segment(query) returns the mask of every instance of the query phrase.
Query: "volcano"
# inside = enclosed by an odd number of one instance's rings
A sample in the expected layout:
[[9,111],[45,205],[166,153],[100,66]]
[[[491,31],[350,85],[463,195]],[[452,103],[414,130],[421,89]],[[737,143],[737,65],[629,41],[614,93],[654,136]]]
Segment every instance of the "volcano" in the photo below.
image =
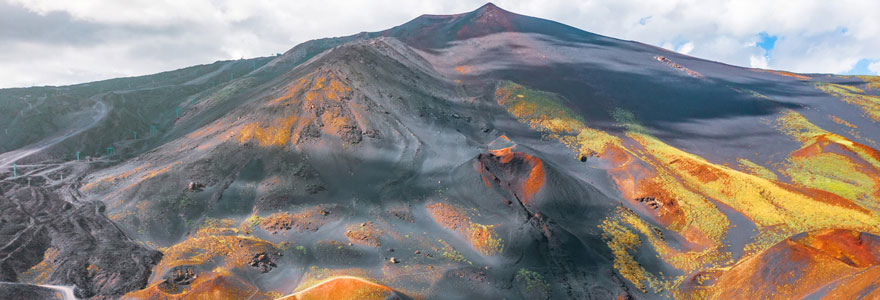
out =
[[880,167],[880,77],[807,74],[738,67],[692,57],[645,44],[602,36],[552,21],[519,15],[488,4],[474,11],[455,15],[424,15],[389,30],[305,42],[278,56],[217,62],[157,74],[57,87],[0,89],[0,255],[0,298],[63,298],[71,289],[78,299],[587,299],[874,298],[880,272]]

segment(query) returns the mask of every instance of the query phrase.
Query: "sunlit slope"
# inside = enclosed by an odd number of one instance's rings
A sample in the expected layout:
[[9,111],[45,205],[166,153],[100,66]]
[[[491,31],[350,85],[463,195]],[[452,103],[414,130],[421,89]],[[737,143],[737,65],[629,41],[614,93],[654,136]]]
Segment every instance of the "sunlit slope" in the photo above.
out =
[[[878,167],[876,101],[879,93],[876,77],[853,77],[742,68],[695,58],[640,43],[605,37],[550,21],[514,14],[489,4],[471,12],[449,16],[425,15],[390,30],[305,42],[279,56],[198,66],[156,75],[51,89],[49,96],[25,95],[39,89],[3,90],[23,116],[6,119],[14,153],[0,153],[2,161],[19,161],[17,176],[0,169],[0,193],[38,186],[61,197],[52,213],[76,202],[78,209],[113,231],[112,239],[97,241],[84,236],[49,236],[58,249],[48,248],[34,226],[2,226],[0,237],[21,250],[6,258],[5,277],[31,284],[72,284],[75,291],[139,299],[293,298],[534,299],[722,299],[746,295],[753,298],[850,298],[873,293],[877,273],[875,237],[878,233]],[[155,259],[115,252],[124,264],[93,263],[89,244],[114,245],[115,240],[145,248]],[[3,220],[27,220],[13,202],[4,202]],[[65,138],[50,147],[28,146],[60,134]],[[126,270],[137,270],[137,280],[112,280]],[[51,221],[45,228],[92,228]],[[82,127],[97,112],[106,112],[93,127]],[[83,240],[82,247],[66,247],[63,243]]]
[[[692,280],[704,281],[707,274],[723,274],[727,268],[754,261],[753,256],[764,255],[768,248],[798,233],[829,229],[844,229],[859,232],[880,233],[880,220],[877,216],[877,150],[820,129],[794,111],[782,111],[775,122],[766,124],[803,143],[802,148],[792,152],[779,170],[781,178],[764,167],[751,162],[742,170],[712,163],[701,157],[673,147],[654,136],[630,112],[620,109],[611,111],[623,133],[615,134],[587,127],[568,99],[552,93],[534,90],[512,82],[502,82],[496,87],[495,100],[520,121],[571,148],[575,159],[585,160],[597,155],[623,197],[618,215],[608,218],[601,226],[615,257],[615,269],[638,289],[660,293],[669,292],[676,297],[685,298],[715,295],[716,290],[699,288],[679,289],[681,285],[693,286]],[[652,248],[665,263],[680,271],[681,276],[663,275],[659,267],[642,265],[637,258],[645,245]],[[773,286],[787,284],[780,282],[762,282],[757,278],[752,278],[756,293],[772,293]],[[840,277],[828,274],[815,282],[821,286]],[[738,287],[740,283],[719,281],[719,290]],[[736,223],[731,222],[729,209],[744,217]],[[754,268],[772,267],[775,263],[769,260]],[[754,227],[751,232],[734,229],[745,226]],[[748,240],[744,245],[732,242]],[[732,256],[731,251],[743,254]]]

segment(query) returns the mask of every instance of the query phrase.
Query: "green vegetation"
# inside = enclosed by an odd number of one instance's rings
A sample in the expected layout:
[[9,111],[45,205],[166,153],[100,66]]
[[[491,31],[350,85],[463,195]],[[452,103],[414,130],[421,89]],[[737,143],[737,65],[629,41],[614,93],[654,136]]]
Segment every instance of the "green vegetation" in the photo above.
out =
[[540,273],[523,268],[517,272],[516,276],[516,280],[524,283],[527,292],[534,293],[547,293],[550,289],[550,285],[544,278]]
[[768,169],[751,161],[746,159],[741,158],[737,160],[740,164],[740,168],[746,172],[756,176],[770,180],[774,180],[774,181],[778,180],[778,176],[775,173]]
[[611,112],[612,116],[619,124],[624,126],[631,133],[647,135],[649,134],[649,130],[638,122],[636,118],[632,112],[619,108],[617,108]]
[[558,139],[577,152],[575,159],[603,153],[609,145],[615,145],[620,143],[619,138],[602,131],[593,129],[586,126],[583,119],[576,113],[567,107],[565,98],[555,94],[527,88],[514,82],[504,81],[496,88],[495,97],[498,103],[507,108],[508,112],[521,122],[527,124],[534,129],[547,133],[551,138]]
[[565,105],[565,99],[558,95],[537,90],[529,89],[521,85],[511,82],[503,82],[498,88],[496,92],[496,97],[499,103],[507,107],[510,112],[519,119],[524,120],[531,125],[537,127],[556,133],[576,133],[576,130],[583,126],[584,120]]
[[252,232],[256,229],[257,229],[259,225],[263,218],[256,214],[252,214],[244,221],[242,225],[243,229],[247,232]]
[[466,262],[471,263],[463,256],[464,255],[450,245],[443,243],[445,244],[443,248],[441,253],[442,257],[451,261],[456,262]]
[[[821,153],[805,158],[800,157],[789,159],[789,164],[785,171],[792,181],[805,186],[827,191],[857,202],[861,199],[871,197],[874,190],[874,181],[872,177],[858,171],[861,167],[853,163],[845,156],[833,153]],[[863,205],[872,204],[874,201],[866,201]]]

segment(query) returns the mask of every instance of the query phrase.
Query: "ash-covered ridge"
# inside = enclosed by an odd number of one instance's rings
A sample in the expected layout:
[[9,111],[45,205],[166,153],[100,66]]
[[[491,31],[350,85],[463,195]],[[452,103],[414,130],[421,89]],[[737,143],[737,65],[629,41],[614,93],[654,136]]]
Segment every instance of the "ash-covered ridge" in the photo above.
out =
[[878,262],[880,152],[873,137],[880,135],[877,78],[835,76],[740,68],[678,54],[644,44],[601,36],[551,21],[519,15],[489,4],[471,12],[454,15],[425,15],[388,30],[305,42],[278,56],[219,62],[152,75],[68,86],[0,90],[0,294],[61,299],[69,286],[75,297],[101,299],[183,299],[209,297],[236,299],[617,299],[768,297],[837,299],[871,294]]

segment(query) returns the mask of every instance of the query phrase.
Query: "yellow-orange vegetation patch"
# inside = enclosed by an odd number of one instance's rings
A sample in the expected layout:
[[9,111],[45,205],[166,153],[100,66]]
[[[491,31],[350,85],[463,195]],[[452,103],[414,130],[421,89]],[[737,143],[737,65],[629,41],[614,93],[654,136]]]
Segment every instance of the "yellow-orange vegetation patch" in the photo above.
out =
[[180,165],[182,163],[178,161],[172,164],[166,165],[160,168],[147,171],[138,178],[128,185],[115,192],[118,193],[130,189],[139,184],[147,180],[152,178],[166,173],[171,170],[176,166]]
[[348,95],[352,92],[352,89],[331,73],[329,73],[325,76],[316,75],[317,78],[313,81],[314,83],[311,89],[305,92],[304,103],[308,104],[312,101],[320,99],[339,101],[344,97]]
[[861,79],[865,82],[866,86],[864,87],[867,89],[880,89],[880,76],[857,75],[856,77]]
[[25,283],[34,284],[48,284],[48,275],[52,274],[57,266],[56,260],[58,255],[58,249],[51,247],[45,251],[43,260],[36,265],[18,275],[18,279]]
[[787,77],[795,78],[801,80],[810,80],[811,78],[807,76],[790,72],[786,71],[775,70],[771,70],[754,68],[750,70],[761,72],[765,72]]
[[620,164],[609,170],[609,174],[618,186],[624,197],[638,201],[654,210],[659,222],[668,229],[679,233],[698,249],[713,248],[721,244],[726,234],[730,223],[726,216],[711,202],[703,195],[695,191],[677,178],[673,168],[684,165],[689,174],[695,173],[700,180],[717,179],[718,173],[682,160],[673,162],[659,159],[643,145],[634,144],[629,149],[615,146],[611,148],[624,155],[626,163]]
[[836,123],[853,129],[858,128],[857,126],[850,123],[836,116],[830,115],[831,119]]
[[291,129],[299,118],[293,114],[287,116],[269,124],[263,125],[259,123],[249,123],[244,125],[240,130],[237,139],[242,144],[252,140],[256,140],[260,146],[266,147],[271,146],[281,147],[286,145],[290,142],[292,134]]
[[468,73],[472,72],[473,68],[472,66],[468,65],[460,65],[462,66],[457,66],[456,65],[455,70],[464,75],[468,74]]
[[[191,139],[194,140],[204,138],[210,135],[215,134],[221,132],[226,129],[231,125],[223,120],[218,120],[206,126],[204,126],[186,135],[187,139]],[[225,138],[222,139],[225,140]]]
[[798,242],[821,251],[825,254],[856,267],[863,268],[880,265],[880,239],[874,236],[865,233],[848,230],[827,229],[809,233],[797,240]]
[[291,142],[295,142],[300,130],[314,118],[301,114],[305,110],[314,109],[318,107],[327,107],[325,113],[321,114],[321,120],[329,131],[339,132],[356,122],[342,113],[339,107],[334,105],[326,106],[326,102],[338,102],[351,97],[353,90],[332,72],[315,71],[302,77],[293,83],[283,95],[267,102],[267,106],[277,106],[281,105],[294,107],[284,109],[268,121],[258,121],[241,125],[237,128],[236,140],[242,144],[255,140],[260,146],[267,147],[271,146],[278,147],[286,146]]
[[[637,217],[605,221],[602,226],[606,240],[614,255],[615,269],[642,291],[650,287],[655,291],[668,290],[677,282],[649,272],[637,263],[632,254],[642,243],[637,233],[643,232],[650,245],[662,254],[662,258],[675,267],[687,270],[695,270],[707,265],[721,265],[730,263],[730,253],[722,250],[723,241],[730,223],[714,204],[701,194],[696,193],[677,178],[675,173],[667,168],[680,168],[704,181],[718,180],[721,175],[718,170],[690,161],[677,161],[670,167],[671,160],[660,160],[638,143],[625,147],[621,139],[605,132],[586,127],[581,118],[565,106],[565,100],[554,94],[532,90],[513,83],[505,82],[497,87],[495,95],[499,104],[504,106],[518,120],[563,142],[575,151],[577,158],[597,155],[611,162],[612,166],[609,173],[624,197],[653,211],[654,215],[663,226],[682,235],[692,245],[683,245],[684,250],[676,250],[665,243],[648,224],[637,222]],[[632,118],[631,114],[615,111],[615,117]],[[647,131],[631,124],[630,129],[640,132]],[[634,231],[631,227],[637,227],[642,231]]]
[[821,90],[840,99],[845,102],[860,107],[867,116],[877,122],[880,122],[880,96],[866,94],[864,90],[852,86],[846,85],[822,82],[816,83],[816,87]]
[[492,255],[503,252],[503,241],[494,234],[494,225],[485,225],[472,222],[468,216],[458,208],[452,205],[439,202],[433,202],[426,205],[427,210],[435,221],[446,229],[461,233],[482,255]]
[[[619,110],[612,114],[628,130],[625,137],[632,141],[625,146],[621,138],[585,127],[582,120],[564,105],[564,99],[552,94],[530,90],[512,83],[501,83],[496,90],[496,98],[517,120],[568,143],[580,155],[595,153],[611,162],[609,173],[624,197],[652,203],[661,225],[680,234],[700,247],[686,246],[678,250],[669,246],[652,226],[633,213],[619,213],[616,217],[607,219],[601,226],[606,240],[614,255],[615,270],[641,290],[662,291],[680,284],[683,278],[674,279],[651,273],[637,263],[633,255],[645,239],[665,261],[676,268],[690,272],[702,272],[709,268],[724,268],[732,262],[730,255],[721,248],[730,222],[708,198],[719,202],[743,214],[757,226],[758,233],[744,250],[747,256],[761,251],[796,233],[831,228],[839,228],[876,233],[880,230],[880,221],[876,214],[840,196],[818,189],[778,182],[776,174],[747,160],[740,160],[741,168],[749,173],[740,172],[729,167],[712,163],[703,158],[671,146],[652,136],[635,121],[631,113]],[[829,133],[801,120],[798,115],[784,114],[780,130],[803,142],[815,141],[820,134],[850,151],[870,165],[875,167],[880,157],[876,150]],[[582,145],[574,133],[585,131],[600,138],[582,139],[589,142],[600,141],[592,145]]]
[[699,173],[693,173],[692,169],[671,167],[668,169],[690,189],[717,200],[739,211],[755,222],[760,231],[762,227],[773,227],[782,230],[788,234],[837,226],[857,230],[868,230],[879,228],[880,222],[875,215],[844,199],[814,198],[808,195],[797,192],[783,184],[737,171],[727,167],[713,164],[697,156],[667,145],[652,137],[641,134],[631,133],[632,138],[645,146],[652,155],[662,163],[670,165],[672,161],[687,162],[693,165],[701,165],[713,171],[716,178],[710,181]]
[[777,128],[784,133],[805,144],[809,144],[818,140],[823,139],[834,143],[841,146],[854,153],[859,157],[870,163],[873,167],[880,167],[880,152],[872,148],[852,141],[842,136],[827,131],[813,124],[803,116],[793,110],[788,110],[783,112],[777,120]]
[[723,244],[718,243],[700,250],[690,251],[682,251],[669,246],[666,242],[661,230],[643,220],[631,210],[621,208],[617,210],[616,219],[621,222],[628,225],[641,235],[658,253],[665,261],[674,267],[687,273],[693,272],[708,267],[706,266],[717,267],[733,263],[731,253],[726,251]]
[[772,171],[763,166],[757,164],[749,160],[741,158],[736,161],[738,161],[740,170],[753,175],[770,180],[778,181],[778,176]]
[[259,253],[273,253],[277,252],[275,245],[271,243],[252,236],[240,235],[238,229],[208,226],[204,226],[195,233],[183,241],[162,250],[164,257],[154,270],[155,274],[164,274],[167,270],[180,265],[201,265],[210,260],[217,261],[222,261],[224,266],[228,268],[246,268],[255,255]]
[[150,163],[146,163],[128,171],[124,172],[120,174],[110,175],[103,177],[94,179],[94,180],[84,185],[79,189],[82,191],[90,191],[96,188],[101,187],[106,184],[108,184],[123,180],[134,174],[141,172],[145,169],[150,167]]
[[[826,192],[782,184],[766,178],[742,173],[724,166],[712,164],[704,159],[668,145],[633,126],[627,135],[645,149],[639,152],[640,146],[620,151],[636,156],[645,162],[654,162],[653,170],[661,174],[668,170],[669,176],[664,182],[681,182],[685,191],[692,191],[721,202],[744,214],[758,226],[759,235],[745,250],[749,253],[755,253],[795,233],[812,230],[839,227],[860,230],[878,230],[878,221],[875,215],[847,200]],[[664,260],[677,268],[687,269],[701,265],[703,261],[693,259],[700,256],[699,252],[678,256],[668,256],[669,250],[660,243],[652,243],[652,247],[660,253]],[[660,280],[654,275],[646,274],[643,268],[633,265],[630,259],[623,257],[617,267],[630,275],[628,279],[649,282]],[[813,128],[788,128],[791,132],[800,136],[817,131]],[[722,265],[728,256],[710,252],[709,259]],[[702,227],[722,233],[719,224]],[[637,230],[652,242],[649,230]],[[620,247],[621,243],[612,241],[608,243],[610,247]],[[616,259],[625,253],[619,250],[613,250]],[[638,224],[639,218],[630,218],[628,224]],[[627,233],[616,230],[623,237],[617,240],[627,240]],[[698,219],[709,220],[718,218],[701,215]],[[611,170],[612,177],[622,177],[614,174],[615,170]],[[703,211],[716,212],[716,208]],[[687,209],[692,212],[701,210]]]
[[[629,199],[638,199],[645,200],[642,205],[647,205],[655,209],[659,221],[673,230],[680,233],[693,243],[711,247],[720,243],[726,233],[728,220],[715,206],[702,196],[687,189],[666,170],[663,164],[654,161],[648,156],[637,154],[623,145],[620,138],[602,131],[586,127],[581,118],[565,106],[566,101],[557,95],[540,91],[535,91],[511,82],[503,82],[497,87],[495,95],[497,102],[506,107],[513,116],[537,130],[549,133],[551,137],[557,138],[576,152],[576,159],[594,155],[606,158],[615,166],[608,171],[624,196]],[[690,165],[694,171],[701,171],[700,165]],[[706,176],[713,176],[710,169],[701,169],[706,171]]]
[[341,276],[328,279],[320,283],[288,296],[278,299],[281,300],[323,300],[327,299],[342,300],[368,300],[375,299],[377,300],[386,299],[396,294],[394,290],[386,286],[371,282],[360,278],[349,276]]
[[624,196],[628,199],[634,199],[653,211],[657,221],[668,229],[678,232],[697,248],[712,247],[721,243],[729,223],[726,217],[710,202],[702,196],[689,190],[674,178],[670,172],[653,164],[655,162],[639,160],[640,164],[632,164],[609,170],[613,180],[620,186],[628,186],[630,189],[622,189]]
[[877,148],[878,144],[875,140],[870,138],[862,136],[858,130],[858,126],[851,123],[834,115],[830,115],[830,118],[836,123],[847,127],[847,132],[852,136],[859,140],[861,140]]
[[820,128],[795,111],[784,111],[777,121],[777,129],[804,143],[801,148],[791,153],[786,166],[783,170],[791,179],[795,183],[806,187],[818,189],[830,192],[860,204],[864,207],[872,209],[876,212],[880,212],[880,204],[876,200],[880,194],[880,153],[876,150]]
[[328,132],[341,133],[349,126],[355,125],[356,121],[350,117],[346,116],[338,107],[333,107],[325,111],[321,116],[321,120],[325,127],[324,129]]
[[616,145],[620,144],[620,139],[605,132],[587,127],[580,116],[565,106],[565,100],[560,96],[550,93],[529,89],[521,85],[511,82],[503,82],[496,88],[495,97],[497,102],[519,121],[529,125],[534,129],[546,132],[559,139],[568,146],[577,151],[578,157],[595,155],[603,153],[609,145]]
[[636,261],[634,254],[638,249],[642,243],[641,237],[632,230],[621,222],[611,219],[606,219],[599,225],[602,230],[602,235],[613,255],[613,268],[624,278],[631,282],[635,288],[646,293],[649,286],[653,292],[660,292],[672,285],[667,281],[655,275],[648,271]]
[[298,104],[298,101],[296,101],[296,97],[301,94],[303,89],[307,82],[308,76],[304,76],[289,85],[289,86],[283,95],[279,97],[273,99],[266,103],[269,106],[274,106],[284,104]]

